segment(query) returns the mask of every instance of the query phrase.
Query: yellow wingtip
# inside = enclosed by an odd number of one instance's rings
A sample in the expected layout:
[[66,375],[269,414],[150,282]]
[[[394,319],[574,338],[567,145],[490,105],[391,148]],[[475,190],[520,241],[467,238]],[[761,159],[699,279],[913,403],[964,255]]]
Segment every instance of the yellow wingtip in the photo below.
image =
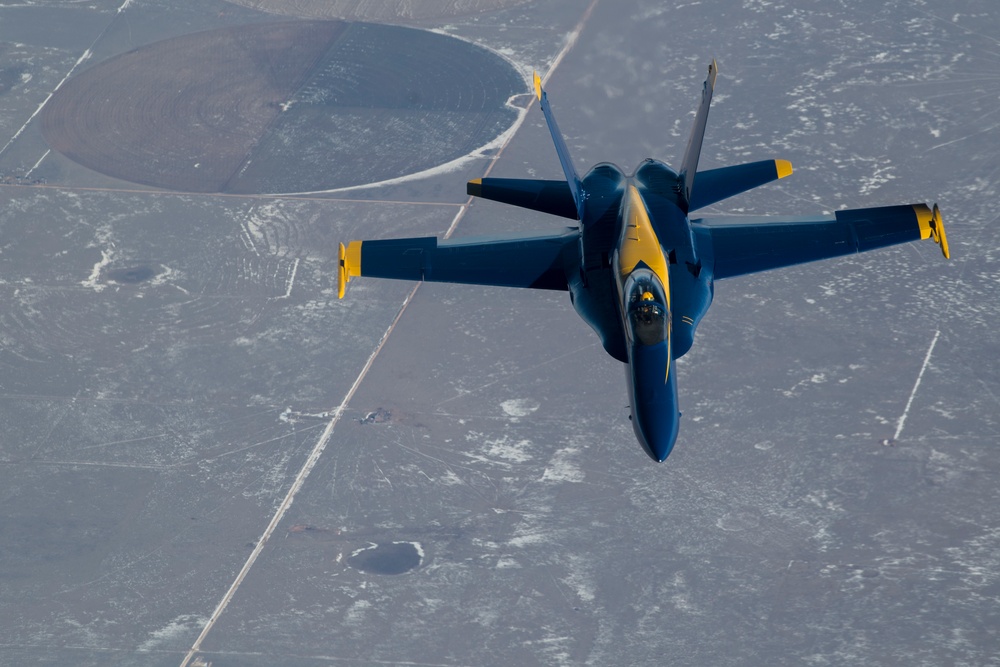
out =
[[539,75],[536,70],[533,76],[533,80],[535,92],[537,97],[540,102],[542,98],[542,83]]
[[338,298],[343,298],[346,290],[346,286],[350,281],[351,277],[356,277],[361,275],[361,251],[362,241],[352,241],[345,247],[343,243],[339,243],[338,256]]
[[345,247],[343,243],[339,243],[338,256],[338,299],[343,299],[345,295],[346,287],[348,280],[345,263],[346,255]]
[[932,214],[932,223],[935,233],[934,237],[936,242],[940,245],[942,253],[946,259],[950,259],[950,251],[943,221],[938,205],[934,203]]
[[775,162],[778,178],[781,179],[791,175],[793,172],[793,168],[791,162],[787,160],[775,160]]
[[947,237],[940,210],[936,203],[932,209],[925,204],[920,204],[913,207],[919,223],[921,238],[924,239],[931,238],[940,246],[942,253],[946,259],[950,259],[950,252]]

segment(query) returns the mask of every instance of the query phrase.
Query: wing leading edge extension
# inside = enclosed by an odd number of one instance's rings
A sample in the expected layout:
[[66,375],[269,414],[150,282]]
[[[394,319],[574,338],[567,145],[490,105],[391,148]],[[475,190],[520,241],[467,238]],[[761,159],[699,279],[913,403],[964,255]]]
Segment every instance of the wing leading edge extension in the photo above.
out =
[[915,204],[839,211],[829,216],[751,218],[702,218],[692,220],[692,227],[699,245],[699,253],[706,251],[714,258],[714,279],[722,279],[824,259],[846,255],[921,239],[933,238],[946,258],[951,257],[939,208],[935,204],[933,209],[924,204]]
[[440,241],[435,237],[382,240],[351,241],[347,247],[340,244],[338,296],[343,299],[346,284],[352,277],[363,276],[408,280],[472,284],[557,290],[567,290],[566,270],[567,258],[578,251],[579,229],[568,228],[562,232],[527,236],[494,236],[482,238],[466,238],[456,241]]

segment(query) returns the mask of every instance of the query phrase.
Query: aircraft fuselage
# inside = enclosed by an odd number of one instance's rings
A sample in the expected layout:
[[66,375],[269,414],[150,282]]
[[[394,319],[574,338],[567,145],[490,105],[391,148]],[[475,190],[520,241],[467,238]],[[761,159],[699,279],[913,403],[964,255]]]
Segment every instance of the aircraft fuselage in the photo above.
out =
[[627,364],[627,380],[633,429],[645,452],[656,461],[663,461],[671,451],[679,430],[677,383],[674,360],[690,350],[696,328],[711,302],[713,281],[698,259],[691,223],[678,205],[679,175],[662,163],[648,159],[633,176],[627,176],[617,166],[606,163],[595,166],[582,181],[588,195],[582,225],[579,272],[568,280],[574,307],[598,334],[609,354]]

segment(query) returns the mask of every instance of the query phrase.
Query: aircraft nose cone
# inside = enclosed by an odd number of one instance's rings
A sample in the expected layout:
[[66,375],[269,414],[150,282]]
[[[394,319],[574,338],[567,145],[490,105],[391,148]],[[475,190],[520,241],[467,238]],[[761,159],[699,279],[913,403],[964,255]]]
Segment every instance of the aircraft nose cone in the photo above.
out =
[[630,357],[630,384],[633,415],[632,422],[634,431],[644,451],[656,462],[662,462],[668,457],[678,436],[680,414],[678,409],[675,365],[669,356],[668,343],[653,346],[636,345],[632,347]]
[[648,415],[644,414],[636,415],[633,422],[637,436],[645,452],[655,461],[659,463],[664,461],[670,454],[676,441],[679,429],[679,414],[666,414],[653,411]]
[[673,447],[672,443],[664,446],[662,443],[654,443],[647,451],[651,458],[658,463],[662,463],[669,455]]

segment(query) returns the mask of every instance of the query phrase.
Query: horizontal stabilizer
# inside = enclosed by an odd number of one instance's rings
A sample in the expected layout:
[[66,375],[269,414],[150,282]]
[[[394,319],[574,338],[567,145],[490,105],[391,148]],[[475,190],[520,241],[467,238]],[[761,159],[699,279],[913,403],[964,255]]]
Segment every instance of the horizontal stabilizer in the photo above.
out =
[[398,279],[557,290],[567,290],[566,260],[578,250],[579,232],[575,227],[560,232],[517,236],[497,236],[440,241],[435,237],[382,240],[351,241],[341,253],[341,296],[344,284],[352,277],[361,276]]
[[922,239],[933,238],[947,255],[947,242],[941,217],[936,205],[932,209],[925,204],[914,204],[838,211],[833,215],[821,215],[802,217],[769,217],[759,218],[733,217],[692,219],[692,227],[701,257],[711,257],[714,279],[721,279],[856,253]]
[[467,191],[469,195],[504,203],[571,219],[577,219],[577,209],[569,184],[565,181],[525,179],[483,178],[470,181],[467,185]]
[[767,160],[752,163],[696,172],[689,208],[689,212],[705,207],[741,193],[792,174],[792,164],[785,160]]

